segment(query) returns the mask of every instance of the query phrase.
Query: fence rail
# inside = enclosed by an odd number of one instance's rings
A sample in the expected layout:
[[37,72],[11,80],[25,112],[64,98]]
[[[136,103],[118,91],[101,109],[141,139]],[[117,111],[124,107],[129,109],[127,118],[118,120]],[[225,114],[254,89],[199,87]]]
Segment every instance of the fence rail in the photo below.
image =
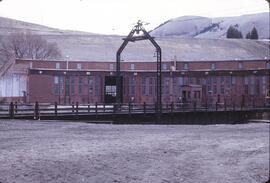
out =
[[[37,102],[34,104],[19,104],[10,102],[10,104],[4,104],[0,105],[0,118],[8,118],[31,117],[34,119],[39,119],[46,116],[56,117],[61,116],[66,116],[70,115],[74,116],[85,115],[95,115],[118,114],[136,114],[157,113],[157,104],[148,104],[144,103],[142,104],[136,103],[132,103],[122,104],[119,106],[115,104],[106,104],[102,103],[86,104],[79,104],[79,103],[68,105],[58,105],[56,102],[54,105],[46,104],[40,104]],[[226,106],[226,104],[216,103],[215,105],[207,106],[196,106],[196,104],[180,103],[172,103],[168,104],[162,104],[162,113],[184,112],[217,111],[230,111],[255,110],[266,109],[265,107],[243,106]]]

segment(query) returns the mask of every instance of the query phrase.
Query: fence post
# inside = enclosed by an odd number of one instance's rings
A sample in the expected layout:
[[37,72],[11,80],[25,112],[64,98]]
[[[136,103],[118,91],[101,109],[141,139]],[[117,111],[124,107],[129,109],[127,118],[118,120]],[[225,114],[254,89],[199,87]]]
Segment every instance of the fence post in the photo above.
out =
[[80,103],[76,102],[76,117],[78,120],[78,116],[79,104]]
[[72,102],[72,113],[74,113],[74,102]]
[[171,113],[173,113],[174,109],[174,103],[172,101],[171,105],[170,109],[171,107]]
[[227,111],[227,103],[225,98],[225,105],[224,103],[225,107],[224,110]]
[[9,112],[10,118],[13,119],[14,117],[14,106],[13,102],[10,103]]
[[206,107],[205,109],[207,112],[208,108],[208,104],[207,100],[209,99],[206,99]]
[[195,112],[196,110],[196,101],[194,101],[193,106]]
[[88,113],[90,113],[90,104],[88,104]]
[[97,118],[98,111],[98,107],[97,109],[98,106],[96,101],[95,106],[95,113]]
[[131,114],[131,103],[129,102],[128,106],[129,114]]
[[158,105],[157,107],[157,102],[155,102],[155,113],[157,113],[157,109]]
[[233,104],[233,111],[235,111],[235,101]]
[[17,101],[15,101],[15,113],[17,113],[18,112],[18,108]]
[[55,118],[57,118],[57,102],[55,102]]
[[35,102],[34,113],[34,119],[37,120],[39,119],[39,105],[37,101]]
[[144,101],[143,106],[143,111],[145,115],[146,113],[146,103]]
[[218,111],[218,102],[216,102],[216,111]]

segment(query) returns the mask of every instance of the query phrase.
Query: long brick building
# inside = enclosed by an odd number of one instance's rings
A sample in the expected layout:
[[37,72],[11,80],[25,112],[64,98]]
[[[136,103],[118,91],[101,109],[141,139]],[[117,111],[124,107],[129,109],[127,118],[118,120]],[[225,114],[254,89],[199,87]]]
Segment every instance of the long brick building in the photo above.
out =
[[[115,62],[85,61],[55,61],[33,60],[23,60],[15,59],[5,66],[1,71],[0,84],[0,101],[4,102],[17,101],[23,103],[33,103],[37,101],[41,103],[49,103],[70,104],[74,102],[78,102],[82,104],[93,103],[111,103],[115,102],[116,91]],[[162,102],[168,104],[173,102],[192,103],[196,102],[197,106],[209,105],[213,105],[217,102],[237,106],[243,105],[248,106],[262,106],[266,105],[266,97],[269,91],[269,82],[270,63],[265,56],[265,59],[255,60],[230,60],[208,61],[179,61],[175,59],[171,61],[163,61],[162,66]],[[123,103],[133,102],[136,103],[152,103],[156,102],[156,62],[124,62],[121,63],[122,90],[121,95]]]

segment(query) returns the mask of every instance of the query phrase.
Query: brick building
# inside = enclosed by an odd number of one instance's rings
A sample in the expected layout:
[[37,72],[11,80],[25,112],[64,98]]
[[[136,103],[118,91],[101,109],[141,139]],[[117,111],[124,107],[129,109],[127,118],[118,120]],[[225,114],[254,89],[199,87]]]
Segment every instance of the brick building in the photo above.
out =
[[[74,102],[78,102],[82,104],[93,103],[111,103],[115,102],[116,91],[115,62],[75,61],[50,61],[28,60],[19,60],[17,59],[6,66],[1,73],[0,86],[0,100],[3,102],[16,101],[30,103],[37,101],[41,103],[51,103],[70,104]],[[240,106],[242,102],[246,106],[261,106],[265,105],[265,99],[269,85],[270,62],[266,58],[259,60],[232,60],[210,61],[163,61],[162,66],[162,102],[168,104],[172,102],[191,103],[196,103],[197,106],[209,105],[213,105],[217,102],[223,104]],[[156,100],[156,62],[121,62],[122,91],[121,94],[123,103],[133,102],[138,103],[154,103]]]

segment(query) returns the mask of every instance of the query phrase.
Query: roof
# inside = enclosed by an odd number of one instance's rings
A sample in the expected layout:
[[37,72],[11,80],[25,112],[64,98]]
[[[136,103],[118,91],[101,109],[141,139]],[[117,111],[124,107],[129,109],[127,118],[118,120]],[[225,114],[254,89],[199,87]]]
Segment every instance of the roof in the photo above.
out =
[[[162,49],[162,60],[169,61],[176,57],[178,61],[201,61],[205,60],[210,61],[239,60],[259,60],[269,58],[269,48],[267,42],[242,39],[213,39],[191,38],[167,37],[157,37],[155,39]],[[61,55],[69,55],[69,59],[81,61],[85,60],[106,61],[116,61],[116,53],[123,41],[121,36],[104,36],[99,35],[81,36],[80,35],[74,36],[54,36],[48,35],[44,37],[50,41],[56,41],[63,54]],[[157,61],[154,56],[155,50],[153,45],[147,40],[143,40],[134,43],[130,42],[126,47],[121,55],[121,59],[125,61]]]

